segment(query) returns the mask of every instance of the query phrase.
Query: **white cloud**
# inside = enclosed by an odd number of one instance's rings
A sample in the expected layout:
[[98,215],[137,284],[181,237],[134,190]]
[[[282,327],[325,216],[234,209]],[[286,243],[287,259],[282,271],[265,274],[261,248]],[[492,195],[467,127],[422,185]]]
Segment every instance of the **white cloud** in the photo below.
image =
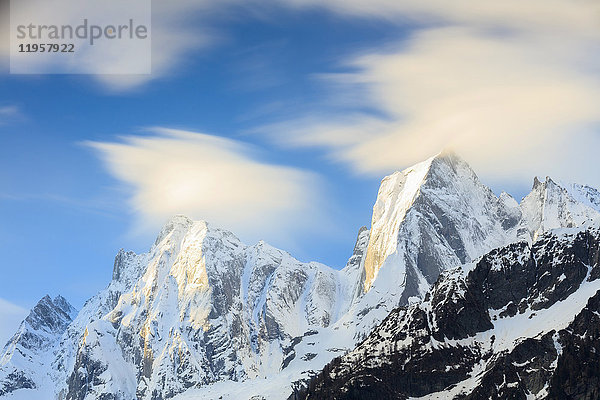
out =
[[28,312],[27,310],[5,300],[0,298],[0,348],[4,346],[7,341],[11,338],[18,328],[23,319],[27,316]]
[[[337,12],[390,20],[402,16],[418,21],[425,27],[414,31],[408,38],[376,48],[347,60],[342,66],[350,72],[320,76],[332,88],[355,94],[353,108],[358,106],[377,111],[377,115],[371,114],[346,113],[342,116],[304,117],[261,128],[277,141],[292,146],[315,146],[325,148],[332,159],[348,164],[358,172],[380,176],[428,157],[444,148],[454,148],[486,176],[495,179],[530,179],[533,174],[552,174],[600,185],[597,161],[590,161],[583,169],[581,159],[596,160],[598,136],[591,133],[591,128],[600,121],[600,80],[597,74],[600,59],[593,50],[600,48],[600,31],[597,20],[598,4],[586,1],[476,2],[468,1],[446,2],[432,0],[420,2],[388,1],[351,1],[329,1],[326,6]],[[314,4],[309,1],[290,1],[298,5]]]
[[269,164],[259,160],[260,151],[248,144],[230,139],[193,132],[160,128],[154,128],[149,136],[127,136],[119,143],[91,142],[86,143],[98,151],[112,175],[131,189],[130,203],[139,218],[138,229],[154,231],[169,218],[176,214],[184,214],[196,219],[204,219],[218,226],[229,229],[248,241],[266,239],[276,245],[288,244],[317,221],[327,224],[321,200],[322,189],[317,176],[307,171],[278,165]]

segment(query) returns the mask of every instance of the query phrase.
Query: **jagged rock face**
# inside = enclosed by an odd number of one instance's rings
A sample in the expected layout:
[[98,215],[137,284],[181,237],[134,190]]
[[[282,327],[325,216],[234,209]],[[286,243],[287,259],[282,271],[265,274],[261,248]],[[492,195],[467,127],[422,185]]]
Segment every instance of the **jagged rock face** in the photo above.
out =
[[51,299],[48,295],[40,300],[21,324],[17,332],[5,345],[0,362],[0,396],[6,395],[20,389],[31,389],[38,388],[52,350],[58,342],[60,335],[64,332],[74,316],[76,311],[61,295]]
[[600,397],[600,369],[597,368],[600,363],[600,293],[596,293],[588,302],[587,306],[577,316],[568,328],[559,332],[560,356],[557,363],[555,373],[551,379],[548,399],[596,399]]
[[400,302],[405,305],[410,297],[423,295],[436,280],[441,271],[471,261],[493,248],[516,240],[520,214],[505,198],[500,199],[487,187],[480,182],[476,175],[464,161],[452,154],[442,154],[401,172],[397,172],[383,180],[374,209],[371,234],[365,261],[365,279],[364,290],[369,291],[381,268],[395,269],[397,286],[404,286]]
[[551,235],[543,236],[530,247],[525,243],[516,243],[491,252],[480,260],[476,269],[469,274],[469,282],[470,286],[483,288],[486,304],[492,309],[504,309],[503,313],[513,317],[517,312],[522,313],[527,309],[537,310],[547,308],[557,302],[564,300],[577,290],[587,276],[592,280],[598,278],[600,245],[596,230],[582,231],[567,240],[560,240]]
[[179,216],[164,227],[151,251],[143,255],[121,252],[116,257],[112,284],[86,305],[63,339],[64,352],[54,364],[63,376],[56,374],[57,380],[65,382],[58,395],[70,400],[80,400],[87,396],[120,399],[167,399],[190,388],[222,380],[239,380],[278,372],[283,365],[285,349],[290,341],[314,327],[326,327],[339,318],[339,314],[349,307],[356,278],[347,270],[337,271],[316,263],[303,264],[286,253],[262,242],[252,247],[245,246],[233,234]]
[[366,227],[362,226],[359,230],[353,251],[345,267],[342,271],[346,274],[349,279],[354,281],[354,290],[350,293],[351,297],[347,303],[349,307],[352,302],[363,294],[363,288],[366,277],[365,262],[365,258],[369,243],[370,235],[370,230]]
[[425,398],[468,399],[510,398],[515,399],[594,399],[600,392],[600,374],[597,369],[600,346],[600,281],[594,272],[599,269],[600,229],[590,229],[579,232],[545,234],[532,244],[516,243],[488,253],[467,273],[461,268],[445,272],[427,295],[424,302],[396,309],[354,351],[334,361],[295,398],[301,399],[369,399],[421,397]]

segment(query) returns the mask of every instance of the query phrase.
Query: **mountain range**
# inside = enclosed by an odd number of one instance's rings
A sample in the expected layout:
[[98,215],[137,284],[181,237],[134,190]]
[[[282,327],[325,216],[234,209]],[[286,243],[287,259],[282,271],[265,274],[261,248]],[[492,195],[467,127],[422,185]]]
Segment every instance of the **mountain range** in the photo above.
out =
[[520,203],[505,192],[496,197],[461,157],[445,152],[383,179],[374,205],[371,226],[360,228],[352,255],[343,269],[337,270],[316,262],[304,263],[262,241],[249,247],[231,232],[182,216],[176,216],[163,227],[148,253],[138,254],[120,250],[115,259],[111,283],[76,312],[63,297],[46,297],[36,305],[3,350],[0,363],[0,398],[15,399],[105,400],[228,399],[339,399],[434,398],[478,399],[491,398],[538,399],[597,398],[600,392],[599,372],[593,366],[599,351],[600,263],[600,192],[588,186],[535,179],[532,190]]

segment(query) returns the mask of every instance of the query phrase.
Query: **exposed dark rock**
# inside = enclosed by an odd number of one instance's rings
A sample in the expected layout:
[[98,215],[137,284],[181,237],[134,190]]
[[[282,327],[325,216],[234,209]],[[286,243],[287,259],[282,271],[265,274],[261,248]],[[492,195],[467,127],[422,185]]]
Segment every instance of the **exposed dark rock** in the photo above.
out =
[[585,308],[577,316],[567,329],[560,331],[560,337],[559,341],[562,348],[555,373],[551,381],[548,399],[565,400],[577,399],[590,400],[600,398],[600,340],[600,291],[590,298]]
[[[560,236],[546,234],[531,246],[526,243],[516,243],[490,252],[478,262],[465,278],[459,269],[444,272],[422,302],[396,309],[353,351],[334,360],[302,388],[297,388],[290,399],[403,399],[435,393],[455,393],[446,397],[464,400],[511,399],[525,400],[531,395],[542,395],[548,391],[547,399],[600,399],[600,292],[590,298],[586,306],[566,329],[548,331],[533,337],[520,338],[507,349],[495,351],[496,335],[477,336],[486,331],[495,332],[491,316],[509,319],[527,311],[528,318],[577,293],[589,272],[592,281],[592,272],[598,269],[598,254],[600,247],[600,232],[594,228],[577,233]],[[466,383],[475,370],[477,374],[476,384]]]

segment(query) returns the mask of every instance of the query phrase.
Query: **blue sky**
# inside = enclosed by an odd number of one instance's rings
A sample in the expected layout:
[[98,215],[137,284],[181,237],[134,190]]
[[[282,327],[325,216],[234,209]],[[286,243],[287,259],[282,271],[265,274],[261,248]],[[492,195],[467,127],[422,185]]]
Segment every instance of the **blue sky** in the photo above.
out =
[[[161,42],[161,31],[173,32],[180,42],[175,50],[163,45],[153,48],[155,73],[150,78],[73,75],[19,76],[3,72],[0,76],[0,249],[2,256],[0,298],[6,321],[12,321],[45,294],[61,294],[78,306],[109,282],[114,256],[120,247],[145,252],[168,216],[179,212],[229,228],[249,244],[262,238],[303,260],[317,260],[339,269],[350,255],[359,226],[368,225],[380,178],[449,147],[462,154],[497,193],[505,189],[519,199],[525,194],[535,174],[599,185],[598,166],[590,150],[598,147],[599,87],[597,50],[600,27],[587,15],[598,7],[587,1],[575,6],[565,1],[523,3],[510,1],[501,9],[461,0],[451,8],[435,0],[416,5],[409,2],[372,1],[320,2],[286,0],[263,3],[172,2],[170,20],[154,21],[153,40]],[[561,16],[559,23],[548,24],[549,15]]]
[[[346,169],[330,162],[314,149],[283,150],[259,135],[248,133],[251,129],[270,122],[277,110],[301,109],[311,102],[321,102],[321,91],[311,74],[329,70],[340,56],[354,48],[390,34],[382,27],[369,24],[357,30],[323,12],[308,13],[314,24],[306,25],[294,15],[280,13],[278,23],[252,22],[236,23],[222,28],[220,43],[191,56],[177,70],[146,85],[116,92],[89,77],[52,75],[31,77],[5,74],[0,79],[3,106],[16,108],[14,115],[7,115],[0,125],[1,147],[0,235],[4,257],[0,297],[27,308],[46,293],[64,295],[79,306],[110,280],[113,257],[121,246],[143,252],[150,246],[159,227],[140,233],[136,231],[133,213],[127,203],[128,191],[109,174],[94,150],[83,143],[87,141],[116,141],[120,135],[147,135],[146,127],[163,126],[228,137],[258,146],[261,160],[315,171],[322,176],[335,209],[336,233],[324,241],[317,223],[313,232],[303,232],[291,243],[284,241],[279,246],[292,245],[294,255],[305,260],[315,259],[337,267],[343,266],[352,249],[354,237],[359,227],[370,222],[370,208],[376,196],[378,178],[350,176]],[[307,35],[330,38],[314,47],[315,40]],[[255,234],[246,235],[253,241],[262,236],[258,225]]]

